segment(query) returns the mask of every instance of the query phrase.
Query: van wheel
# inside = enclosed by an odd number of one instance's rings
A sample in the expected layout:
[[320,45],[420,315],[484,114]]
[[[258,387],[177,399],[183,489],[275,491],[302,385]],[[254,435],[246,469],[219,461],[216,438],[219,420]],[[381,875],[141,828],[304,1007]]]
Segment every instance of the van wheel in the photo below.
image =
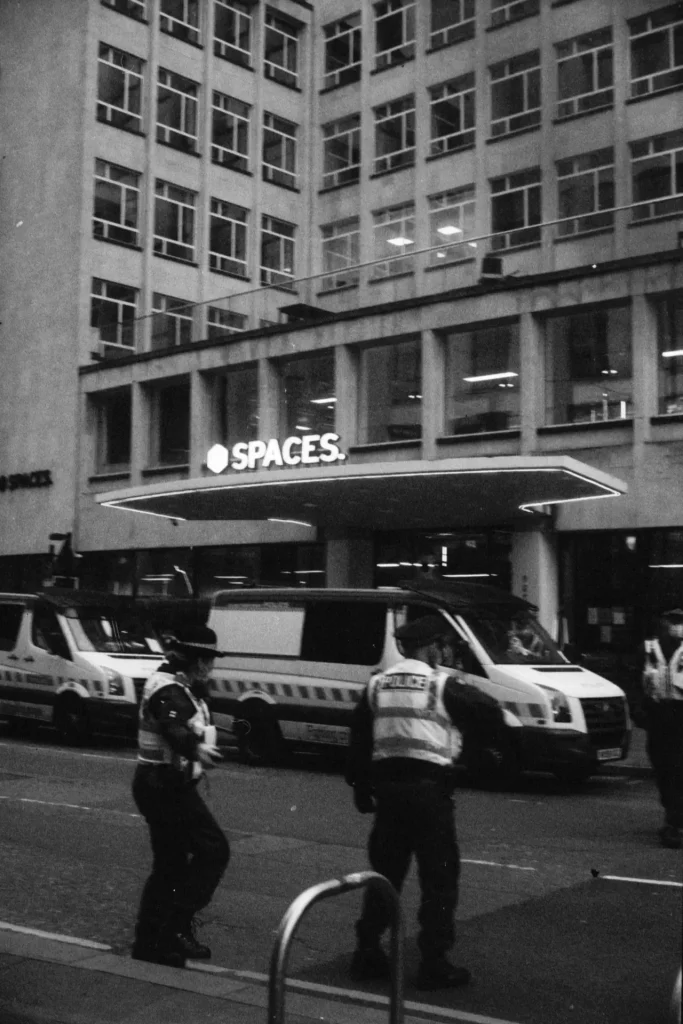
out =
[[58,734],[60,741],[69,746],[83,746],[91,737],[91,731],[86,710],[82,698],[75,695],[67,695],[60,698],[55,706],[53,722]]
[[519,759],[514,749],[510,745],[504,748],[477,746],[466,753],[465,761],[469,775],[475,785],[488,789],[512,789],[519,780],[521,769]]
[[234,726],[238,737],[238,750],[241,762],[255,766],[279,763],[284,758],[284,742],[282,735],[270,709],[253,706],[242,710]]

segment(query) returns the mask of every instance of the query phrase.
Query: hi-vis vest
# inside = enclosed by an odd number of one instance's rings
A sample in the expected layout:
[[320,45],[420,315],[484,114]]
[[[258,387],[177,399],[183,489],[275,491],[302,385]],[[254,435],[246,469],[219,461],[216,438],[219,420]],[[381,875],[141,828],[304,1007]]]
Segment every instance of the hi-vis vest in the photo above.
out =
[[444,706],[443,692],[446,681],[451,673],[442,669],[433,670],[426,663],[413,659],[405,659],[384,673],[373,676],[368,685],[368,699],[373,715],[373,760],[381,760],[392,757],[413,758],[448,767],[460,751],[462,740]]
[[657,701],[666,700],[683,700],[683,642],[679,646],[668,663],[665,658],[658,640],[654,638],[645,640],[645,664],[643,672],[643,684],[645,692],[648,696]]
[[197,710],[187,723],[187,727],[201,739],[205,729],[210,723],[210,715],[206,703],[193,695],[189,686],[176,675],[164,672],[154,672],[145,683],[140,706],[138,736],[138,762],[149,764],[166,764],[186,773],[195,780],[203,774],[203,768],[199,760],[191,762],[186,758],[174,752],[162,734],[158,723],[149,710],[150,699],[163,688],[170,685],[180,685]]

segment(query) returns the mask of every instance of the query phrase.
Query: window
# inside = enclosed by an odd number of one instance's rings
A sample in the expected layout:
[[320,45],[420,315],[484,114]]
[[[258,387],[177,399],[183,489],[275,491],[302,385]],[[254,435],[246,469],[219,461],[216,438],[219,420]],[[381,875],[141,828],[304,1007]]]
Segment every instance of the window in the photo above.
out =
[[162,31],[188,42],[198,45],[200,41],[199,22],[199,0],[160,0],[160,27]]
[[520,422],[520,376],[519,331],[517,322],[451,332],[445,336],[446,378],[445,433],[454,435],[478,433],[519,428]]
[[98,72],[97,119],[117,127],[140,132],[142,123],[141,114],[142,74],[143,60],[119,50],[101,43],[99,47]]
[[677,3],[629,21],[631,64],[631,97],[641,96],[683,84],[683,4]]
[[300,358],[283,360],[279,363],[282,418],[281,429],[284,437],[300,434],[321,434],[334,431],[335,416],[334,411],[336,401],[334,375],[335,357],[332,349],[321,353]]
[[617,306],[590,312],[581,312],[546,319],[546,420],[547,424],[593,422],[632,417],[631,321],[629,306]]
[[258,408],[258,371],[255,365],[233,368],[215,378],[218,425],[218,441],[227,446],[240,442],[247,442],[257,439],[259,423]]
[[157,115],[157,141],[190,152],[195,152],[197,148],[197,129],[198,85],[182,76],[159,68]]
[[498,26],[530,16],[539,14],[539,0],[491,0],[491,26]]
[[372,346],[362,349],[360,355],[359,377],[360,381],[359,438],[360,443],[378,443],[421,438],[421,409],[422,395],[420,342],[416,340]]
[[260,282],[262,286],[273,284],[291,288],[291,282],[294,276],[295,240],[295,225],[264,214],[262,218],[261,245],[261,267]]
[[101,0],[104,6],[108,7],[120,13],[141,21],[145,21],[145,0]]
[[195,256],[194,227],[196,193],[157,179],[155,189],[154,241],[153,248],[155,253],[186,261],[193,261]]
[[538,50],[495,65],[490,68],[491,84],[491,137],[503,135],[540,124],[541,112],[540,56]]
[[91,288],[91,307],[90,326],[97,334],[97,340],[100,346],[100,352],[105,358],[128,354],[135,350],[135,320],[137,301],[137,292],[134,288],[99,279],[93,277]]
[[297,126],[289,121],[266,112],[264,116],[263,147],[263,176],[264,180],[289,187],[295,188],[297,183],[296,165],[297,153],[297,145],[296,138]]
[[301,644],[301,661],[307,661],[348,665],[374,666],[380,662],[384,646],[386,622],[387,604],[379,602],[341,601],[323,601],[313,601],[306,605],[306,614]]
[[323,187],[327,188],[357,182],[360,177],[361,144],[360,121],[360,114],[355,114],[323,126]]
[[413,96],[408,96],[375,108],[375,156],[373,167],[375,174],[415,164],[415,102]]
[[325,47],[324,86],[328,88],[346,85],[359,80],[361,76],[361,17],[359,12],[324,27]]
[[151,330],[151,350],[165,349],[190,344],[192,340],[192,305],[186,300],[154,292],[152,303],[153,312]]
[[466,243],[466,239],[474,236],[475,226],[475,189],[473,184],[429,197],[430,247],[439,246],[448,246],[444,248],[432,249],[430,256],[430,265],[438,265],[473,257],[477,247],[476,242]]
[[246,67],[251,67],[252,19],[249,6],[239,0],[215,0],[214,54]]
[[247,226],[248,210],[231,203],[212,198],[210,212],[209,268],[213,270],[217,270],[243,278],[247,277]]
[[414,248],[414,203],[408,203],[403,205],[384,209],[373,214],[374,228],[374,258],[393,257],[390,261],[376,264],[373,268],[373,278],[381,278],[414,271],[414,261],[412,255],[403,255]]
[[139,217],[140,174],[96,158],[95,165],[93,232],[95,237],[130,245],[138,245],[139,233],[138,229]]
[[155,432],[154,443],[154,451],[158,465],[173,466],[185,465],[189,462],[190,422],[190,382],[182,381],[157,388],[155,394],[153,407]]
[[65,659],[72,660],[69,648],[54,608],[44,605],[36,605],[33,614],[31,637],[33,644],[51,655]]
[[375,67],[378,69],[401,63],[414,57],[415,53],[415,3],[411,0],[386,0],[375,5]]
[[430,115],[431,119],[430,144],[430,155],[436,155],[469,146],[474,144],[475,107],[474,74],[469,74],[430,89]]
[[431,0],[430,47],[437,48],[473,37],[475,32],[475,0]]
[[212,341],[220,341],[235,333],[246,331],[248,327],[248,319],[247,315],[213,306],[208,307],[208,338]]
[[248,104],[214,90],[212,113],[212,161],[238,171],[248,171],[250,108]]
[[558,194],[558,214],[560,218],[574,218],[558,224],[558,235],[562,237],[600,229],[613,227],[614,213],[608,212],[614,205],[614,150],[610,147],[601,150],[557,162]]
[[298,88],[299,84],[298,71],[298,30],[293,23],[283,18],[271,11],[266,12],[264,72],[265,76],[287,86]]
[[633,221],[641,221],[683,211],[683,129],[631,143],[632,193],[633,202],[643,204],[633,209]]
[[541,230],[538,226],[541,221],[541,177],[539,168],[535,168],[491,180],[491,209],[492,231],[496,234],[492,239],[492,249],[503,249],[520,245],[540,243]]
[[356,265],[360,262],[360,235],[359,218],[355,217],[345,220],[339,221],[321,228],[322,238],[322,270],[330,275],[321,280],[322,289],[328,290],[355,285],[359,283],[359,272]]
[[97,448],[96,469],[99,473],[128,469],[130,465],[131,453],[131,389],[127,388],[109,393],[97,400],[98,440]]
[[683,413],[683,295],[673,294],[657,302],[656,309],[659,362],[658,375],[658,413],[663,414]]
[[613,57],[612,28],[607,28],[579,36],[556,45],[558,84],[557,118],[562,118],[613,105]]
[[14,649],[18,636],[24,613],[24,605],[20,604],[11,605],[6,603],[0,604],[0,650],[5,651],[10,651]]

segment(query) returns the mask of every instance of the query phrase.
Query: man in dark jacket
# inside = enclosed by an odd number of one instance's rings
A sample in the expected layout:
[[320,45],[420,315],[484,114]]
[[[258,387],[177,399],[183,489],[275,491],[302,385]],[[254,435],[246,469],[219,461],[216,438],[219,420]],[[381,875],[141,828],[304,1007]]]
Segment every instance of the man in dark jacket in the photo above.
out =
[[[406,658],[384,673],[373,676],[353,715],[346,781],[353,786],[356,808],[362,813],[376,812],[369,842],[369,858],[372,869],[387,877],[399,893],[414,853],[417,861],[421,888],[418,945],[422,956],[416,986],[424,990],[465,985],[471,977],[467,969],[451,964],[446,957],[455,940],[454,916],[457,903],[460,859],[455,827],[452,792],[454,787],[453,761],[459,752],[463,734],[475,729],[497,743],[505,720],[497,702],[461,680],[455,671],[441,668],[447,635],[452,632],[441,615],[430,615],[399,628],[395,633]],[[357,981],[387,976],[389,963],[379,941],[389,922],[388,910],[379,894],[368,889],[356,930],[358,942],[350,970]]]
[[231,856],[228,841],[198,792],[198,783],[205,770],[220,760],[215,731],[207,704],[208,680],[217,652],[215,632],[204,626],[188,626],[178,631],[167,661],[146,681],[141,700],[138,737],[138,761],[132,786],[134,801],[149,826],[153,857],[152,871],[143,889],[136,926],[133,958],[182,968],[186,959],[210,958],[210,949],[197,941],[193,930],[195,914],[209,903]]

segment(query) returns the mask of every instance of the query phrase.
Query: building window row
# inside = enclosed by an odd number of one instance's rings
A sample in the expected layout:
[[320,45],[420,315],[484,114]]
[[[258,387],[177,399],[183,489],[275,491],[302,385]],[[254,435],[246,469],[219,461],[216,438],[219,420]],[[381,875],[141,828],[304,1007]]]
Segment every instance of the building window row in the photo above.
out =
[[[520,429],[523,375],[540,373],[545,402],[538,427],[625,422],[633,418],[632,322],[629,302],[563,311],[538,317],[540,350],[532,368],[521,363],[519,321],[515,319],[453,328],[439,332],[444,387],[441,436],[466,437]],[[418,337],[398,342],[387,340],[358,347],[356,361],[356,443],[367,444],[421,439],[422,430],[423,369],[421,341]],[[276,360],[276,402],[281,436],[334,432],[338,406],[335,390],[335,352],[330,349]],[[211,411],[211,443],[231,444],[259,437],[259,382],[256,362],[225,368],[207,376]],[[677,292],[653,300],[657,340],[658,391],[653,415],[683,415],[683,293]],[[148,387],[158,405],[158,424],[161,436],[153,457],[164,465],[188,462],[190,402],[189,382],[175,379]],[[118,469],[130,456],[130,410],[130,390],[118,388],[96,399],[100,413],[99,468]],[[155,304],[165,307],[159,317],[173,314],[167,297],[155,295]],[[165,331],[182,331],[182,323],[166,324]]]

